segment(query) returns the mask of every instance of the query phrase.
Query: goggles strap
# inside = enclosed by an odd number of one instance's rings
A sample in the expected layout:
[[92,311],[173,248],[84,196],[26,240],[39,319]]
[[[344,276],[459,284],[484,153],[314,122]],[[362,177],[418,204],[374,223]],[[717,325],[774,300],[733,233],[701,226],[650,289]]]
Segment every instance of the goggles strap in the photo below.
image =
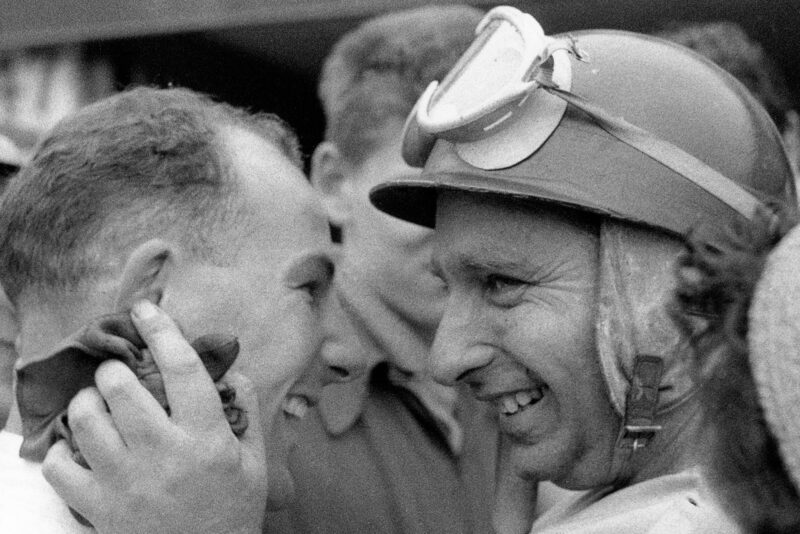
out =
[[711,194],[748,219],[753,219],[755,214],[765,206],[759,199],[737,184],[700,160],[669,142],[659,138],[619,117],[615,117],[598,106],[591,103],[579,96],[550,84],[539,82],[542,88],[566,101],[586,113],[604,130],[621,141],[636,149],[686,178]]

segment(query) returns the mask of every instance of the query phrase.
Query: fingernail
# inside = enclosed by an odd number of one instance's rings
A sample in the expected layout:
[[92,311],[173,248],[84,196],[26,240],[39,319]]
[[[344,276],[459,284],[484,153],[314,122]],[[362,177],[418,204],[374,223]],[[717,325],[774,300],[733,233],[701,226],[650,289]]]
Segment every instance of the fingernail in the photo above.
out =
[[132,314],[138,319],[142,320],[146,320],[150,319],[154,317],[158,314],[158,308],[154,304],[147,300],[138,300],[132,307]]

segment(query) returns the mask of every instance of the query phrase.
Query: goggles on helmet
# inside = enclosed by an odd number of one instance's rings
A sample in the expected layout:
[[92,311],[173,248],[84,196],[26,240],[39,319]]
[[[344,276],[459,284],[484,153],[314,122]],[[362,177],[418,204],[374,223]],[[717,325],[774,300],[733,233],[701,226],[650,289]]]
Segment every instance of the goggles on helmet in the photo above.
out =
[[490,10],[476,29],[477,38],[440,84],[433,81],[419,99],[406,124],[403,145],[403,156],[412,165],[423,166],[436,140],[443,139],[453,143],[457,155],[471,166],[488,171],[512,167],[535,153],[558,127],[569,103],[583,111],[601,128],[619,140],[671,169],[707,191],[745,217],[750,218],[764,205],[756,196],[681,148],[609,113],[600,107],[571,92],[572,74],[569,54],[582,61],[587,59],[570,37],[558,39],[547,36],[534,18],[511,7],[504,6]]

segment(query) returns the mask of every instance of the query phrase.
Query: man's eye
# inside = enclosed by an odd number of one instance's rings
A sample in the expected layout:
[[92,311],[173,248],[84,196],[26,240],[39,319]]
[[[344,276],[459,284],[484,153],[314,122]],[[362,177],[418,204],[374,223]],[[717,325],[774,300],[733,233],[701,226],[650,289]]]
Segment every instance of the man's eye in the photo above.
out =
[[448,284],[440,273],[435,272],[434,271],[433,276],[437,283],[439,283],[446,289],[448,288]]
[[297,289],[301,290],[307,293],[312,297],[316,297],[319,287],[319,283],[315,281],[309,282],[305,284],[298,286]]
[[510,305],[516,303],[530,284],[524,281],[501,275],[488,275],[485,282],[487,296],[493,301],[501,305]]
[[327,259],[314,258],[313,261],[306,261],[299,263],[293,270],[287,278],[289,283],[294,290],[301,291],[311,304],[315,305],[325,296],[328,291],[333,274],[333,264]]

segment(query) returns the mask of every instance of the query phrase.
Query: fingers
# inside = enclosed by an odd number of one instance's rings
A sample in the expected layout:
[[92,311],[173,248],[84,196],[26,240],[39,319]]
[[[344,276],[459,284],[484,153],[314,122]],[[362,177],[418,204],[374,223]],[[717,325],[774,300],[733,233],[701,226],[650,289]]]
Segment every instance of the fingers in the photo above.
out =
[[163,379],[165,390],[173,421],[182,426],[207,430],[226,424],[217,392],[212,380],[197,354],[182,335],[174,322],[159,308],[150,302],[143,300],[134,304],[131,316],[142,338],[152,353]]
[[101,396],[96,388],[86,388],[78,393],[70,403],[68,413],[69,426],[76,444],[89,465],[92,469],[115,471],[115,463],[109,458],[118,456],[125,448],[125,443],[118,432]]
[[67,504],[85,516],[90,517],[94,508],[93,503],[98,502],[99,492],[90,471],[77,464],[73,459],[71,450],[65,440],[60,440],[50,448],[42,464],[42,471],[45,478]]
[[[99,417],[91,418],[90,422],[96,426],[87,432],[90,447],[94,445],[96,433],[105,429],[99,424],[107,422],[115,433],[121,435],[121,440],[129,446],[155,446],[169,425],[169,417],[159,403],[138,380],[133,372],[122,361],[110,360],[101,365],[95,373],[96,390],[88,388],[85,399],[81,399],[86,409],[101,410],[105,418]],[[71,423],[73,417],[71,405],[70,418]],[[94,397],[90,399],[90,393],[95,393]],[[106,403],[110,414],[105,409]],[[101,442],[96,446],[104,446]]]
[[261,424],[260,411],[256,391],[252,382],[242,375],[230,371],[225,377],[226,382],[236,390],[236,405],[245,411],[247,415],[249,423],[247,431],[240,437],[240,441],[261,458],[265,458],[265,451],[264,438]]

